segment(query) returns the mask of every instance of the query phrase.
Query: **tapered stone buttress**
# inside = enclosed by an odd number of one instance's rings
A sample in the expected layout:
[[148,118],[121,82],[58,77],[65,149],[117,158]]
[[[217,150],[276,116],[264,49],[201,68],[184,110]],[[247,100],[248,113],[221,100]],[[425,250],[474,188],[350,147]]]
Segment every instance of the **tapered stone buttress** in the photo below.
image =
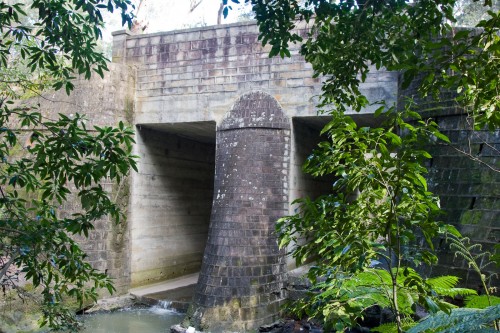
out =
[[284,252],[278,249],[274,223],[288,212],[288,184],[290,125],[278,102],[271,96],[262,92],[251,92],[240,97],[218,127],[216,138],[216,159],[214,197],[208,238],[200,274],[193,301],[185,321],[201,330],[214,332],[229,331],[250,331],[278,319],[280,307],[285,297],[286,267]]

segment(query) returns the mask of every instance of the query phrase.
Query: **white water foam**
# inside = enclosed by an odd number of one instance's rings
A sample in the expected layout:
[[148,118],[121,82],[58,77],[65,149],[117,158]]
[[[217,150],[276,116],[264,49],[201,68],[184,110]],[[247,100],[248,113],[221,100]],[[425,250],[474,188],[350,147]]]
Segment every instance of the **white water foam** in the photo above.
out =
[[153,306],[148,310],[156,314],[160,314],[177,313],[176,311],[171,308],[171,305],[172,303],[173,302],[161,300],[163,301],[158,301],[158,303],[154,306]]

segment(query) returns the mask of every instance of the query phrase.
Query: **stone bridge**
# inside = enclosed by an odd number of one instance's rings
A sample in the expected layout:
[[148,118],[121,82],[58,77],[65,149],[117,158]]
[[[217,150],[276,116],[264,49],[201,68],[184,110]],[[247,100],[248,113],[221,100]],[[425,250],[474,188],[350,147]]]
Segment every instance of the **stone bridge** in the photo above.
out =
[[[300,171],[304,158],[318,141],[318,133],[327,118],[318,116],[315,102],[321,91],[321,80],[313,77],[311,67],[298,53],[298,47],[291,48],[291,58],[268,58],[269,49],[259,43],[257,26],[252,23],[135,36],[122,31],[114,33],[113,62],[135,65],[137,71],[134,122],[137,128],[137,153],[140,157],[139,172],[133,179],[130,217],[131,285],[136,286],[201,270],[194,301],[193,321],[199,326],[217,330],[228,328],[235,330],[253,329],[274,319],[285,296],[287,268],[283,252],[278,250],[274,230],[274,221],[288,213],[290,202],[300,195],[316,195],[328,190],[330,184],[305,177]],[[397,74],[375,70],[362,88],[372,100],[396,101],[397,93]],[[370,122],[372,109],[359,116],[360,121]]]
[[[320,140],[319,131],[329,118],[319,115],[315,106],[321,90],[321,78],[314,78],[311,67],[299,54],[299,46],[292,45],[290,58],[268,58],[269,49],[258,42],[258,28],[253,22],[142,35],[132,35],[125,31],[114,32],[112,73],[102,81],[80,82],[70,100],[80,112],[89,114],[93,123],[110,123],[123,118],[137,128],[136,153],[140,158],[137,172],[131,175],[129,190],[121,193],[128,195],[128,222],[120,231],[104,223],[97,227],[86,247],[94,266],[110,272],[121,291],[201,271],[190,316],[199,326],[212,329],[250,330],[275,319],[278,307],[285,297],[287,265],[283,252],[278,250],[273,230],[276,219],[292,211],[291,202],[301,196],[316,196],[330,191],[331,181],[308,177],[301,172],[301,164]],[[473,171],[467,159],[445,148],[435,153],[431,168],[431,185],[441,196],[450,221],[459,223],[461,219],[473,217],[476,225],[471,228],[466,219],[464,227],[476,239],[491,245],[498,242],[500,230],[498,225],[498,175],[484,170]],[[384,100],[390,104],[401,98],[397,73],[373,70],[361,88],[371,101]],[[453,140],[463,140],[471,135],[459,110],[444,104],[436,117]],[[353,116],[363,126],[375,123],[371,107]],[[41,101],[43,109],[74,113],[73,107]],[[449,257],[444,263],[469,278],[467,268]],[[482,133],[482,138],[492,143],[500,143],[499,134]],[[496,152],[481,148],[481,154],[498,164]],[[488,184],[492,182],[497,184],[494,192]],[[482,143],[473,141],[474,150]]]
[[[132,235],[132,285],[138,285],[179,274],[180,267],[187,272],[198,271],[207,235],[208,224],[212,203],[216,149],[216,131],[238,99],[248,93],[261,92],[281,109],[289,131],[285,145],[286,152],[285,165],[276,166],[276,171],[284,177],[283,209],[288,210],[288,203],[299,196],[321,192],[320,184],[302,175],[300,170],[303,160],[319,140],[317,133],[329,118],[319,116],[316,107],[317,96],[321,93],[321,80],[313,77],[311,66],[298,53],[298,47],[292,47],[290,58],[268,58],[269,50],[258,41],[258,27],[253,22],[135,36],[122,31],[114,33],[113,62],[136,65],[136,88],[134,120],[138,137],[137,153],[140,157],[139,174],[134,175],[131,211]],[[374,71],[363,86],[363,91],[373,100],[384,99],[390,103],[395,101],[397,96],[397,74],[383,71]],[[372,110],[368,109],[359,116],[360,121],[370,123]],[[250,146],[260,145],[263,153],[268,145],[251,140],[241,143]],[[170,247],[178,254],[184,247],[185,255],[173,259]],[[239,173],[258,173],[262,170],[240,169]],[[246,118],[255,118],[261,116],[247,114]]]

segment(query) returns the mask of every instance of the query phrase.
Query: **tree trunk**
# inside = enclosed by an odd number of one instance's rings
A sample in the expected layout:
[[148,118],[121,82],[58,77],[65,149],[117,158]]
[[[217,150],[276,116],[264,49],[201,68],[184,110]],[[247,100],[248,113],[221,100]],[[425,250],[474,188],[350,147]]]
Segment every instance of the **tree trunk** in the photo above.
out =
[[223,12],[223,2],[221,1],[218,12],[217,23],[219,25],[221,24]]

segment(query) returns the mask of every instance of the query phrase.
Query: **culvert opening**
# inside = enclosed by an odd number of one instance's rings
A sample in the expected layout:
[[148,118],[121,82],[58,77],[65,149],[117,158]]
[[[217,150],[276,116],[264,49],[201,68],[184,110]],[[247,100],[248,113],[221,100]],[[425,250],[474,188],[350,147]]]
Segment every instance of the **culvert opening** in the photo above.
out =
[[[289,200],[290,204],[289,213],[292,215],[298,213],[298,205],[291,204],[295,199],[307,197],[314,199],[320,196],[332,193],[332,186],[336,179],[332,176],[314,177],[304,172],[302,168],[307,159],[320,142],[325,141],[329,141],[327,135],[320,135],[322,129],[331,121],[332,117],[327,115],[325,116],[319,116],[297,117],[292,118],[292,150],[290,168],[290,177]],[[359,127],[370,127],[379,126],[382,120],[381,117],[375,118],[370,114],[354,114],[352,117]],[[288,256],[287,261],[289,269],[295,268],[295,260]]]
[[[320,136],[321,129],[330,121],[331,117],[326,116],[316,117],[294,117],[292,120],[292,155],[290,179],[290,192],[289,199],[292,203],[295,199],[306,197],[315,198],[324,194],[331,193],[332,177],[314,177],[302,171],[302,167],[307,159],[320,142],[327,140],[327,136]],[[295,213],[296,207],[291,206],[291,214]]]
[[[314,177],[303,172],[302,168],[307,158],[309,157],[320,142],[329,140],[326,135],[320,136],[320,132],[328,122],[332,120],[331,116],[309,116],[307,117],[296,117],[292,118],[292,152],[289,201],[292,202],[297,198],[306,197],[315,198],[321,195],[331,193],[334,178],[330,176],[320,177]],[[351,115],[358,126],[362,127],[379,126],[382,120],[381,117],[377,118],[370,114],[356,114]],[[290,213],[294,213],[295,207],[291,207]]]
[[215,163],[215,122],[191,122],[189,123],[154,124],[137,124],[137,148],[136,153],[140,158],[138,162],[138,173],[134,175],[132,185],[132,197],[130,211],[130,240],[131,287],[150,284],[199,272],[207,239],[212,204]]

